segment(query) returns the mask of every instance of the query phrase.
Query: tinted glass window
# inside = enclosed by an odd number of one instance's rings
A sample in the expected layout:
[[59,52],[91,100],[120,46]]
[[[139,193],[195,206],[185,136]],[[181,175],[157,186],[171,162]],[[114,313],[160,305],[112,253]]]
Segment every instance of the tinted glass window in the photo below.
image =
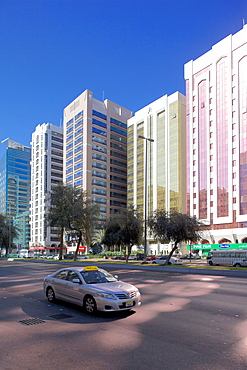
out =
[[59,272],[55,275],[53,276],[58,279],[62,279],[66,280],[68,272],[68,270],[63,270]]
[[101,270],[95,271],[81,272],[84,279],[87,284],[106,283],[110,282],[117,281],[111,274],[104,270],[100,269]]
[[80,279],[78,274],[77,273],[73,271],[69,271],[68,275],[67,280],[72,281],[74,280],[72,279]]

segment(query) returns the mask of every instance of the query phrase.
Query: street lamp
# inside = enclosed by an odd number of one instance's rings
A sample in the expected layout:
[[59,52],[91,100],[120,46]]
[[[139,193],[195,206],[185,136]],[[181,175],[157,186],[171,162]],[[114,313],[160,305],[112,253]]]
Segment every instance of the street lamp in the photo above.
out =
[[147,252],[147,202],[148,198],[147,193],[147,158],[148,160],[147,153],[147,141],[152,142],[154,142],[154,140],[150,138],[145,137],[141,135],[138,135],[138,138],[145,140],[145,170],[144,189],[144,262],[146,262]]

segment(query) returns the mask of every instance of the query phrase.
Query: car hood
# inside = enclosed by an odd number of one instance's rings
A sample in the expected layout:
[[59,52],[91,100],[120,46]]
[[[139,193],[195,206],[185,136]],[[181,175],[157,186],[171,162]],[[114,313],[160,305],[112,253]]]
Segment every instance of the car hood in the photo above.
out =
[[119,293],[125,291],[126,292],[132,291],[137,289],[135,286],[121,281],[118,281],[114,282],[105,283],[93,284],[89,284],[87,285],[91,287],[89,288],[93,288],[97,290],[98,291],[114,293]]

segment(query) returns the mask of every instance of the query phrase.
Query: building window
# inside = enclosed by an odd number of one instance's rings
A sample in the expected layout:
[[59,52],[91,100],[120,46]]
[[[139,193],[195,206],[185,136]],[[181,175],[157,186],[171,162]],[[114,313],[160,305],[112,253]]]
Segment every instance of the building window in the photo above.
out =
[[100,121],[93,118],[92,121],[92,123],[106,129],[107,127],[106,123]]
[[107,120],[107,116],[106,115],[95,110],[92,110],[92,115],[98,117],[102,119]]
[[107,134],[105,131],[98,129],[94,127],[92,127],[92,133],[94,133],[98,134],[102,136],[105,136],[106,138]]
[[111,125],[110,130],[115,132],[124,136],[127,136],[127,132],[112,126]]

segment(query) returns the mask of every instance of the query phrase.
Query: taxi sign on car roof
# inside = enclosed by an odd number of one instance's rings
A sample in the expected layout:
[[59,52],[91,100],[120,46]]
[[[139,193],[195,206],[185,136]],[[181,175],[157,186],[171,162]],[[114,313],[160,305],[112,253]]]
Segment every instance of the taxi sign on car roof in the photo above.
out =
[[84,271],[97,271],[98,269],[98,267],[96,266],[86,266],[85,268],[84,266]]

